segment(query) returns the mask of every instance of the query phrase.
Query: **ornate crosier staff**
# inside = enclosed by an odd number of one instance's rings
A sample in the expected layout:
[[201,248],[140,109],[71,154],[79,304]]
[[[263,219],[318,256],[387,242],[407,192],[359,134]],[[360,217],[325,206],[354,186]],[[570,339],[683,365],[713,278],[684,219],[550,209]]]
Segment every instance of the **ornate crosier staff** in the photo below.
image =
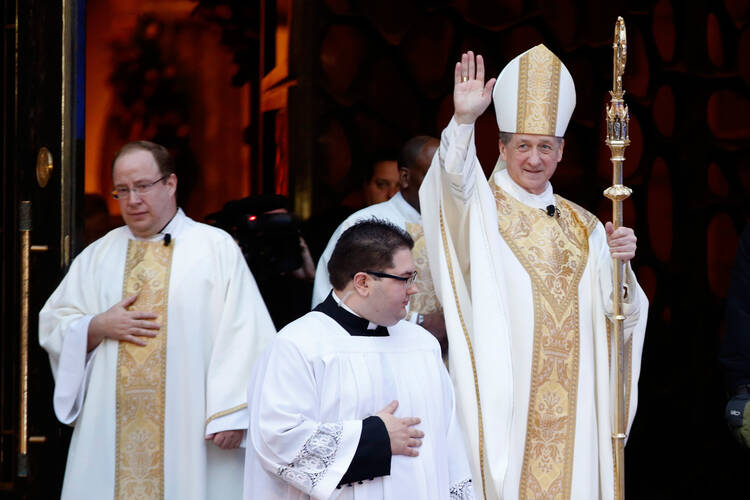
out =
[[[622,166],[625,159],[624,154],[625,149],[630,143],[628,130],[629,116],[628,109],[623,100],[624,93],[622,79],[626,63],[627,45],[625,25],[622,17],[618,17],[614,32],[613,55],[613,89],[610,93],[612,97],[609,107],[606,111],[607,119],[607,134],[606,143],[611,151],[611,160],[613,167],[613,184],[604,191],[604,196],[612,200],[613,210],[612,222],[615,229],[623,225],[622,201],[630,196],[632,190],[622,184]],[[613,292],[614,316],[615,404],[614,427],[612,438],[615,449],[615,500],[624,500],[624,451],[626,435],[625,403],[625,353],[622,306],[624,263],[619,259],[613,257]]]

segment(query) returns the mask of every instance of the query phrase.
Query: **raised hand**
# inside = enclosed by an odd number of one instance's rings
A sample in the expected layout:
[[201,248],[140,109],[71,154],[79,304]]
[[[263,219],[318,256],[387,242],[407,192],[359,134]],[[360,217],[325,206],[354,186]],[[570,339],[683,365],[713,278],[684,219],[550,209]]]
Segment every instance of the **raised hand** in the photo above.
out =
[[472,124],[488,107],[492,98],[492,90],[496,80],[495,77],[484,83],[485,71],[482,55],[475,56],[471,50],[466,53],[462,54],[461,61],[456,63],[454,74],[454,116],[457,123],[462,124]]
[[612,222],[607,222],[605,228],[608,244],[612,258],[616,258],[626,262],[630,260],[635,256],[637,239],[632,229],[624,226],[620,227],[615,230]]
[[130,311],[126,309],[135,302],[137,295],[133,295],[119,302],[106,311],[93,317],[89,325],[87,348],[89,352],[94,348],[105,338],[111,338],[115,340],[128,342],[142,346],[146,346],[146,341],[143,337],[155,337],[160,328],[159,324],[149,320],[157,319],[157,314],[141,311]]
[[391,446],[392,455],[402,455],[415,457],[419,454],[416,448],[421,446],[424,433],[414,427],[422,422],[419,418],[413,417],[398,418],[393,415],[398,406],[398,401],[394,400],[376,415],[383,420],[389,435]]

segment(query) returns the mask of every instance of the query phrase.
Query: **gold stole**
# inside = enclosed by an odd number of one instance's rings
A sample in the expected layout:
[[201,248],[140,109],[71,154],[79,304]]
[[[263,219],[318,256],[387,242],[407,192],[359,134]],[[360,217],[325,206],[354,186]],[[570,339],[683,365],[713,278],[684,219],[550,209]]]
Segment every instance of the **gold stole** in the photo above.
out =
[[570,499],[574,444],[579,362],[579,324],[578,285],[586,265],[588,253],[588,236],[597,222],[594,216],[564,199],[556,196],[556,203],[560,213],[555,217],[549,217],[544,211],[521,204],[493,183],[498,215],[499,232],[530,276],[534,303],[534,338],[532,368],[524,457],[519,494],[519,499]]
[[414,241],[414,246],[412,249],[412,254],[415,265],[418,272],[416,282],[418,292],[410,298],[410,311],[425,314],[443,311],[436,295],[430,271],[424,234],[423,225],[416,223],[406,223],[406,230],[410,235]]
[[138,293],[138,298],[130,309],[156,313],[158,317],[154,320],[162,326],[155,338],[148,338],[146,347],[120,341],[118,349],[116,455],[116,473],[115,498],[119,500],[132,499],[162,499],[164,495],[164,431],[167,327],[166,323],[169,282],[173,245],[165,246],[162,241],[156,242],[129,240],[123,287],[123,299]]

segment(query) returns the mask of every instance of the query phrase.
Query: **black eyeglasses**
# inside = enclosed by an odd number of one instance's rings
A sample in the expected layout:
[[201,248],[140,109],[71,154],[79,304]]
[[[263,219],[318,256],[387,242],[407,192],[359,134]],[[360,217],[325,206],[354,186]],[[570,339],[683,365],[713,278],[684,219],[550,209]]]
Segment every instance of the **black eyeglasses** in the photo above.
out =
[[116,187],[112,192],[112,196],[116,199],[124,199],[128,197],[131,193],[142,195],[149,191],[153,186],[169,177],[172,174],[167,174],[152,182],[148,183],[140,183],[135,185],[131,188],[123,187]]
[[404,277],[376,271],[365,270],[363,272],[377,277],[394,279],[403,282],[405,288],[411,287],[414,283],[417,277],[417,271],[415,271],[408,277]]

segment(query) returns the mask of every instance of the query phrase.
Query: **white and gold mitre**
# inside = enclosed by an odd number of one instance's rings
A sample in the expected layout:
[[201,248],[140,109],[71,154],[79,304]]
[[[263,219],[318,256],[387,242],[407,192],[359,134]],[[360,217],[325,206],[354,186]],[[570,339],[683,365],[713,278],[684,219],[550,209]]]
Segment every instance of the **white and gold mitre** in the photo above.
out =
[[493,97],[498,126],[501,132],[547,135],[561,137],[563,136],[575,107],[576,97],[573,80],[569,72],[557,56],[541,44],[516,57],[507,64],[498,77],[493,90]]

